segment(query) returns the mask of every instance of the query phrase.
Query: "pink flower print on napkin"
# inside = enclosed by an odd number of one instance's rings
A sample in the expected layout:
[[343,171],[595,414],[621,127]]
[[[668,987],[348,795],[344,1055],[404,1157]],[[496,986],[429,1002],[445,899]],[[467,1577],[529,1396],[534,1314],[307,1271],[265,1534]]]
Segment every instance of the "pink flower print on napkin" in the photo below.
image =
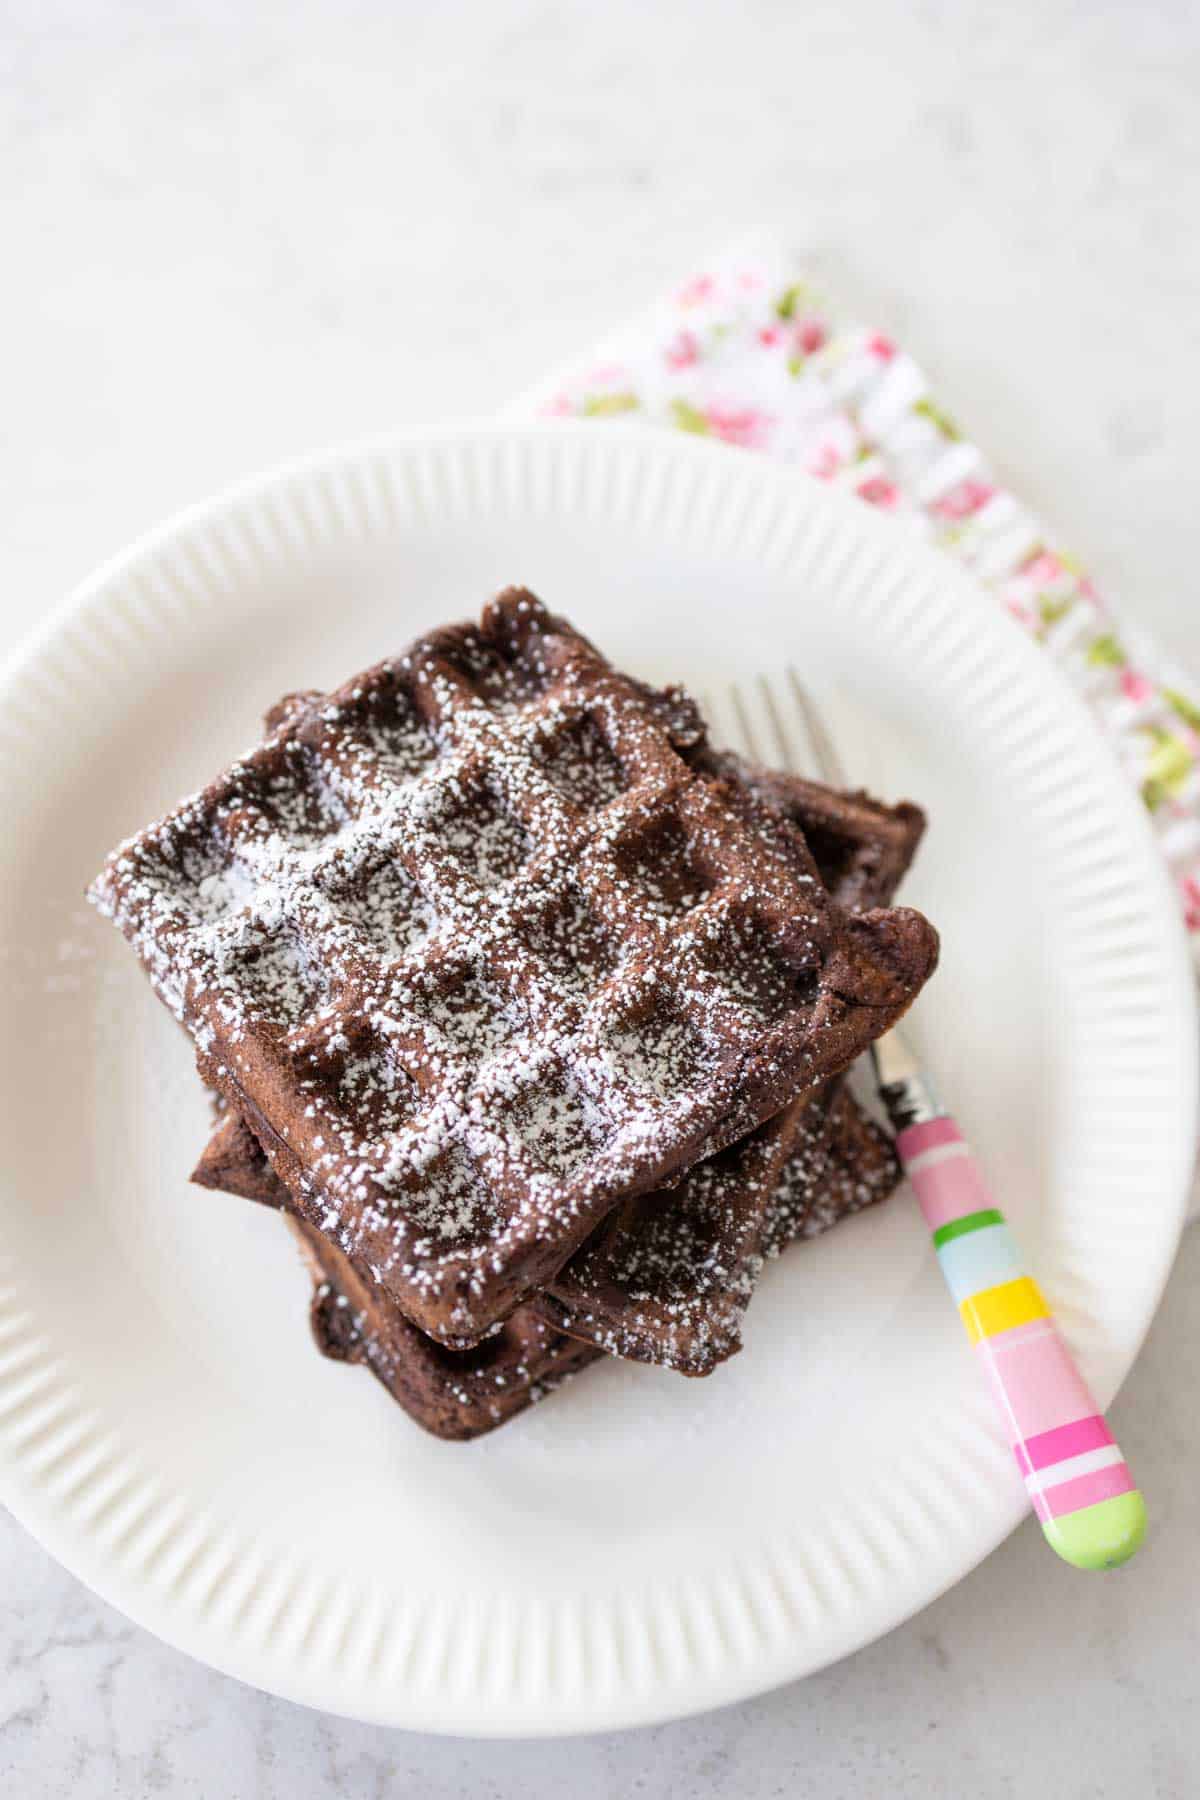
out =
[[681,286],[676,295],[677,304],[682,307],[689,308],[702,304],[713,297],[716,287],[715,279],[709,274],[701,273],[692,277]]
[[614,387],[620,384],[628,384],[629,378],[627,369],[621,364],[613,362],[595,364],[584,373],[583,380],[588,387]]
[[844,464],[844,458],[838,447],[832,443],[825,443],[818,447],[808,458],[805,465],[807,472],[820,479],[829,480],[833,478]]
[[751,407],[733,408],[712,404],[704,411],[711,434],[725,442],[747,448],[761,448],[774,421],[771,415]]
[[672,343],[667,346],[665,353],[666,364],[673,370],[681,370],[697,363],[700,358],[700,344],[694,333],[686,329],[681,331]]
[[712,436],[724,442],[746,448],[760,448],[774,423],[772,415],[754,408],[733,408],[714,403],[707,406],[699,406],[677,395],[670,403],[671,417],[677,428],[702,436]]
[[898,505],[901,497],[899,488],[883,476],[875,475],[860,483],[855,490],[860,497],[868,503],[884,510],[890,510]]
[[1185,922],[1190,931],[1200,931],[1200,879],[1194,876],[1186,876],[1181,883],[1184,904]]
[[862,448],[862,438],[857,426],[846,414],[836,414],[822,421],[811,441],[803,447],[800,460],[805,471],[819,479],[830,480],[858,459]]
[[981,510],[995,494],[995,488],[986,482],[973,479],[966,479],[959,483],[933,504],[932,511],[941,518],[951,521],[962,520]]
[[1044,549],[1038,549],[1020,568],[1020,574],[1037,586],[1046,586],[1061,578],[1067,571],[1062,561],[1054,553]]
[[1151,683],[1145,676],[1134,669],[1127,666],[1121,670],[1119,681],[1120,690],[1125,697],[1136,704],[1141,704],[1150,698],[1154,691]]
[[803,356],[813,354],[826,343],[828,334],[824,323],[820,318],[810,316],[801,320],[796,326],[794,332],[794,344],[797,351]]

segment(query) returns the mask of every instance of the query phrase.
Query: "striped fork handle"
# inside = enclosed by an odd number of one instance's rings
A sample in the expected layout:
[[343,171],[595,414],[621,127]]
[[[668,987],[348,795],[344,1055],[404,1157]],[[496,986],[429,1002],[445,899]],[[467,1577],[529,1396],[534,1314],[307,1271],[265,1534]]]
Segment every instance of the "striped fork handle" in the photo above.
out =
[[1036,1282],[1025,1271],[1002,1212],[994,1205],[969,1148],[951,1118],[940,1116],[906,1126],[897,1136],[897,1148],[923,1212],[943,1274],[970,1338],[985,1366],[1036,1515],[1051,1546],[1066,1562],[1088,1569],[1114,1567],[1132,1556],[1145,1537],[1145,1503],[1105,1420],[1077,1370]]

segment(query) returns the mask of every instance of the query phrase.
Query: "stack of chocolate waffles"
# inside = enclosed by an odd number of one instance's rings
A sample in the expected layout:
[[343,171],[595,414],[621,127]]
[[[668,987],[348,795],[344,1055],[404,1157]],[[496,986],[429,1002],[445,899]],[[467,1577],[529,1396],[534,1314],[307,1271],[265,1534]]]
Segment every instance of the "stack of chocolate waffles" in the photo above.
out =
[[366,1364],[417,1422],[447,1439],[484,1433],[537,1400],[567,1374],[606,1352],[703,1376],[739,1347],[741,1320],[765,1258],[887,1195],[898,1178],[892,1150],[840,1080],[851,1061],[906,1010],[936,963],[937,935],[918,912],[887,907],[922,832],[921,813],[746,766],[711,749],[692,703],[621,675],[577,632],[524,591],[507,590],[472,624],[438,630],[334,692],[291,695],[268,717],[267,739],[203,791],[114,852],[92,894],[134,945],[158,993],[191,1034],[202,1079],[218,1096],[218,1122],[194,1179],[279,1209],[313,1272],[313,1330],[325,1354]]

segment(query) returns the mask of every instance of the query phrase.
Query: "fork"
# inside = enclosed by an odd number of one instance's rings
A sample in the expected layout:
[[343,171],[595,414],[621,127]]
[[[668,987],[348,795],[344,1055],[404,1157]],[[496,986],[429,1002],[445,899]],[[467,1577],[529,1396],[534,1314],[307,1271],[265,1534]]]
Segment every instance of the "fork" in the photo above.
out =
[[[878,1090],[895,1131],[897,1153],[917,1196],[943,1276],[986,1372],[1034,1512],[1051,1547],[1069,1564],[1088,1569],[1116,1567],[1135,1554],[1146,1534],[1146,1506],[1112,1432],[1082,1378],[1037,1283],[1028,1275],[1003,1214],[994,1203],[971,1150],[900,1031],[894,1027],[871,1047]],[[783,697],[763,674],[750,690],[731,683],[727,694],[743,749],[753,760],[799,774],[802,766],[788,722],[794,718],[821,779],[840,790],[848,786],[831,733],[794,667],[782,671]]]

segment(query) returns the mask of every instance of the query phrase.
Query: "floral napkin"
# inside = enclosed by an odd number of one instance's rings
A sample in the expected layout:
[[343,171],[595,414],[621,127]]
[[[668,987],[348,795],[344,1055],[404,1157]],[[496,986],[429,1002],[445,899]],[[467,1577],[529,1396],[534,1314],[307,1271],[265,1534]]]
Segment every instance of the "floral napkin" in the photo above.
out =
[[856,494],[863,502],[889,512],[965,565],[1045,650],[1089,702],[1148,808],[1200,966],[1200,690],[1168,667],[1156,648],[1109,608],[1078,561],[1017,494],[1000,482],[982,453],[932,395],[919,365],[887,335],[836,317],[780,250],[719,259],[684,282],[671,297],[572,369],[523,398],[516,410],[527,416],[635,419],[764,452]]
[[[513,410],[519,416],[636,419],[768,453],[858,495],[961,561],[1058,664],[1091,707],[1145,804],[1170,873],[1200,973],[1200,688],[1166,661],[1157,647],[1104,601],[1076,557],[997,474],[932,393],[919,365],[885,333],[837,317],[782,248],[720,257],[682,283],[674,294],[566,371],[522,398]],[[1200,1216],[1200,1175],[1192,1193],[1192,1220]]]

